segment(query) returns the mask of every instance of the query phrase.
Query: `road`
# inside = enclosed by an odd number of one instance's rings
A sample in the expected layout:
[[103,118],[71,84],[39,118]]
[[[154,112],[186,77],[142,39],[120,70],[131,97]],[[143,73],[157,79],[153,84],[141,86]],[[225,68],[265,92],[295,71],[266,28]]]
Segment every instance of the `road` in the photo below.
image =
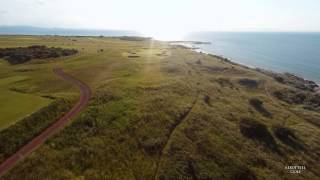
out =
[[63,80],[67,81],[77,87],[80,91],[80,97],[77,103],[73,107],[70,111],[56,121],[50,126],[37,136],[21,148],[15,153],[5,160],[0,166],[0,177],[6,173],[9,170],[16,164],[42,144],[51,136],[58,132],[61,129],[69,122],[71,118],[75,117],[88,103],[91,96],[91,92],[89,87],[86,84],[66,73],[60,68],[56,68],[52,70],[56,75],[62,78]]

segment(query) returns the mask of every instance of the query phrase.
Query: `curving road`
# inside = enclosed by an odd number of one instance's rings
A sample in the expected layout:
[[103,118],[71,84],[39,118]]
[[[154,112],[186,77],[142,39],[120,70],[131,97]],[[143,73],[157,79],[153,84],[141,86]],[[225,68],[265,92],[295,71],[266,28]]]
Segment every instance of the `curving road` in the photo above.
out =
[[0,177],[9,170],[19,161],[36,149],[36,148],[42,144],[51,136],[56,133],[66,125],[72,117],[76,116],[87,104],[90,98],[91,94],[90,88],[84,83],[67,74],[60,68],[56,68],[52,70],[54,73],[66,81],[67,81],[75,86],[79,88],[80,92],[81,93],[80,98],[76,104],[74,105],[72,109],[59,119],[37,136],[21,148],[15,153],[5,160],[0,166]]

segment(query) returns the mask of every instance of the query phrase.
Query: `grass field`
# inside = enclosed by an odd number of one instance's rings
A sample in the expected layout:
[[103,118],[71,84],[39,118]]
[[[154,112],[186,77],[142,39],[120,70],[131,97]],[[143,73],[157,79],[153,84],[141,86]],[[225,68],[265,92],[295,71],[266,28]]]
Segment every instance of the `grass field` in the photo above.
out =
[[[209,55],[197,53],[185,48],[171,46],[167,43],[147,40],[143,41],[122,40],[117,38],[89,37],[27,36],[1,36],[0,47],[10,47],[35,45],[43,45],[79,49],[79,54],[70,57],[47,60],[35,60],[19,65],[8,65],[0,61],[0,76],[3,82],[14,81],[12,85],[1,85],[7,89],[14,89],[32,96],[76,99],[78,91],[52,74],[52,67],[61,67],[68,73],[88,84],[94,92],[89,105],[68,127],[52,138],[8,173],[3,179],[88,179],[238,179],[314,179],[319,178],[320,167],[318,163],[320,159],[319,122],[320,113],[316,110],[305,109],[302,105],[286,103],[273,95],[275,91],[288,88],[295,90],[295,88],[276,82],[273,78],[252,69],[237,65]],[[308,168],[301,174],[291,174],[284,168],[289,165],[303,165]]]
[[1,105],[0,114],[2,115],[0,123],[0,129],[2,129],[8,126],[38,110],[42,107],[47,106],[50,102],[50,100],[35,96],[19,93],[14,92],[6,90],[1,90],[0,93],[1,93],[0,98],[0,107]]
[[38,96],[18,92],[8,89],[10,86],[14,86],[14,83],[21,81],[27,81],[29,77],[21,76],[11,76],[11,77],[0,79],[0,112],[1,116],[0,123],[0,129],[3,129],[14,123],[19,120],[29,115],[43,107],[48,105],[52,101]]

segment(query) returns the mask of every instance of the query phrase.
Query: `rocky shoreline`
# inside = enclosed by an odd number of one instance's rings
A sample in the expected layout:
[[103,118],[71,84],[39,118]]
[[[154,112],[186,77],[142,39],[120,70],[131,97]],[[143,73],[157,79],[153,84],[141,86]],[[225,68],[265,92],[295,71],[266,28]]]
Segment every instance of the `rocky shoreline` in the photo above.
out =
[[[188,49],[200,53],[204,53],[219,60],[236,66],[240,66],[244,68],[256,71],[273,78],[277,82],[288,86],[289,87],[279,90],[275,90],[271,93],[276,98],[289,104],[302,105],[303,109],[320,112],[320,88],[318,84],[313,81],[307,80],[291,73],[281,73],[263,69],[261,68],[249,67],[249,66],[237,63],[225,57],[203,52],[180,44],[176,46],[178,47]],[[317,121],[310,122],[316,125],[320,127],[320,123]]]
[[[182,44],[190,41],[176,41],[177,44],[172,44],[175,46],[192,50],[200,53],[204,53],[209,55],[210,56],[231,64],[244,67],[248,69],[252,69],[258,71],[275,79],[277,82],[288,85],[295,88],[311,92],[315,92],[320,93],[320,89],[319,85],[315,82],[310,80],[305,79],[297,75],[287,72],[282,73],[264,69],[260,68],[249,67],[249,66],[237,63],[229,59],[222,56],[212,54],[201,51],[199,51],[199,48],[192,47]],[[171,41],[170,44],[172,43]]]
[[184,43],[197,45],[204,44],[210,45],[211,43],[211,42],[197,41],[169,41],[169,43],[179,43],[183,44]]
[[315,92],[319,91],[319,85],[313,81],[307,80],[299,76],[295,75],[294,74],[285,72],[286,73],[279,73],[263,69],[257,68],[255,69],[262,73],[263,73],[272,77],[277,81],[280,83],[295,87],[296,88],[302,90],[310,91],[311,92]]

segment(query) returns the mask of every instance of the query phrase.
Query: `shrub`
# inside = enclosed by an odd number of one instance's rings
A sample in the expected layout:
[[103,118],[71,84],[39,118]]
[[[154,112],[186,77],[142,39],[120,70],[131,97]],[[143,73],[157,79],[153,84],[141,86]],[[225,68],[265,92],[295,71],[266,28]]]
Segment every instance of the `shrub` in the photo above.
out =
[[19,54],[14,54],[10,55],[7,59],[8,60],[10,64],[15,64],[24,63],[32,59],[31,58],[31,57],[27,55]]
[[130,36],[123,36],[118,38],[121,40],[130,41],[148,41],[153,39],[148,37],[144,37]]
[[317,93],[315,94],[310,95],[307,99],[307,103],[310,105],[312,105],[316,107],[320,106],[320,94]]
[[145,152],[149,155],[155,155],[160,154],[165,142],[165,139],[158,137],[160,138],[144,138],[140,140],[139,141],[139,146],[144,149]]
[[251,139],[256,140],[264,144],[265,146],[274,151],[278,151],[277,145],[273,137],[266,126],[263,124],[259,122],[252,119],[246,118],[247,119],[242,119],[240,122],[240,132],[246,137]]
[[284,90],[279,90],[274,92],[273,95],[277,98],[281,100],[291,104],[291,103],[296,104],[303,104],[305,101],[307,97],[305,93],[298,91],[286,89],[282,89]]
[[139,58],[141,56],[135,55],[129,55],[128,58]]
[[263,105],[263,102],[261,100],[254,98],[252,99],[250,99],[249,102],[250,104],[253,108],[264,116],[266,117],[270,117],[268,118],[272,117],[272,114],[266,109],[265,108]]
[[274,79],[280,83],[284,83],[284,78],[278,75],[276,75],[275,74]]
[[215,81],[218,82],[218,84],[222,87],[228,87],[233,88],[233,85],[231,81],[229,80],[231,79],[224,78],[220,78]]
[[303,149],[303,145],[299,143],[298,139],[294,133],[292,129],[282,126],[278,125],[274,127],[273,130],[274,133],[279,140],[285,144],[295,149],[301,150]]
[[53,47],[49,48],[45,46],[33,45],[35,46],[24,47],[24,48],[20,47],[16,48],[6,48],[0,49],[0,58],[4,58],[11,64],[19,64],[24,63],[33,59],[38,59],[55,58],[63,56],[69,56],[77,53],[78,51],[74,49],[69,49],[55,48]]
[[211,103],[210,96],[206,95],[204,97],[204,101],[207,105],[211,106]]
[[255,174],[249,169],[245,167],[239,167],[239,169],[235,170],[233,174],[232,175],[231,179],[234,180],[256,180],[257,178]]
[[304,105],[304,108],[310,110],[314,111],[318,111],[320,107],[320,96],[318,93],[314,93],[310,92],[297,90],[287,89],[283,89],[281,90],[275,91],[273,94],[275,97],[287,103],[292,104],[300,104]]
[[259,83],[257,80],[250,79],[244,78],[245,79],[241,79],[239,80],[239,84],[246,87],[250,89],[256,89],[258,87]]
[[64,100],[58,100],[48,105],[50,106],[45,107],[20,121],[6,129],[0,132],[0,161],[17,151],[21,147],[51,124],[58,118],[63,114],[69,110],[71,106],[71,102]]

